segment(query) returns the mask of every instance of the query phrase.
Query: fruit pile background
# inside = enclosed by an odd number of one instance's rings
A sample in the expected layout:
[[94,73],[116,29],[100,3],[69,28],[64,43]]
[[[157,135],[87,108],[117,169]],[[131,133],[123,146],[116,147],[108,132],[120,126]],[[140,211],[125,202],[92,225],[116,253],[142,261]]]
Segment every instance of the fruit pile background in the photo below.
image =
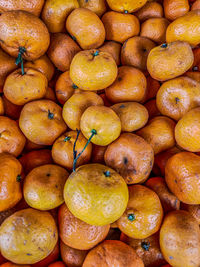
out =
[[0,267],[141,267],[200,267],[200,61],[200,0],[24,0],[0,0],[0,222]]

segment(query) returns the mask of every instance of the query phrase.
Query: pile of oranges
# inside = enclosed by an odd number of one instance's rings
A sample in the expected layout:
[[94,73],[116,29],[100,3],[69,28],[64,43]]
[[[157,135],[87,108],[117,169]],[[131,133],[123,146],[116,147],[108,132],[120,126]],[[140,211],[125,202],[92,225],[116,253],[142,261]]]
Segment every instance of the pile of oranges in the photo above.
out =
[[0,204],[0,267],[164,267],[200,267],[200,58],[200,0],[30,0],[0,0]]

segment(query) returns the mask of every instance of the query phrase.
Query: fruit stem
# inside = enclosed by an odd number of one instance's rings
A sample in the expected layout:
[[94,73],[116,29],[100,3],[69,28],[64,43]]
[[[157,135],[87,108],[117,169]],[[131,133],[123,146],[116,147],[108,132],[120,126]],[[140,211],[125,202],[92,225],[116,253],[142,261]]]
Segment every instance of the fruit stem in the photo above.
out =
[[85,150],[91,141],[91,140],[93,137],[93,136],[97,134],[97,131],[94,129],[92,129],[91,132],[91,136],[89,138],[82,151],[77,155],[76,147],[76,143],[77,143],[80,132],[80,130],[77,130],[77,134],[76,139],[74,143],[73,150],[74,161],[73,162],[73,172],[75,171],[76,167],[76,165],[77,161],[82,154]]
[[148,242],[143,242],[142,241],[141,246],[145,251],[149,251],[150,243]]
[[99,51],[98,50],[94,53],[93,54],[94,57],[99,55]]
[[163,43],[161,46],[161,48],[167,48],[168,44],[167,43]]
[[78,89],[78,86],[73,83],[72,88],[74,89]]
[[17,175],[16,181],[19,182],[20,182],[22,178],[21,175]]
[[135,220],[135,215],[133,214],[129,214],[128,216],[128,220],[132,222],[133,221]]
[[68,141],[72,138],[69,136],[68,136],[64,138],[64,142]]
[[16,58],[15,64],[17,65],[21,64],[21,68],[22,74],[23,76],[25,74],[24,69],[23,59],[23,55],[26,51],[27,50],[23,47],[19,47],[19,51],[17,59]]

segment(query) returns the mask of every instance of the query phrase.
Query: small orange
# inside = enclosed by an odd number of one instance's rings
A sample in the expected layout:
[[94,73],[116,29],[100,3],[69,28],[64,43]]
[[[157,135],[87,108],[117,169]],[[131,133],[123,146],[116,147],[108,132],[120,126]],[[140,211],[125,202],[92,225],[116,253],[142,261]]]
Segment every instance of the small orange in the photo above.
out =
[[60,249],[61,257],[63,261],[67,266],[76,267],[82,267],[82,265],[86,256],[88,252],[87,250],[80,250],[72,248],[68,246],[61,241],[60,242]]
[[37,144],[42,145],[52,145],[55,140],[65,131],[67,127],[62,118],[62,111],[61,107],[54,102],[50,100],[37,100],[39,101],[34,101],[26,104],[23,108],[19,120],[19,124],[22,131],[29,140]]
[[104,25],[106,33],[106,39],[122,43],[128,39],[129,38],[138,35],[140,31],[140,25],[139,21],[137,17],[131,14],[122,14],[117,12],[111,11],[109,11],[104,14],[102,18],[102,21]]
[[82,91],[80,92],[72,95],[65,103],[63,107],[62,115],[65,122],[69,128],[73,130],[80,129],[80,123],[81,117],[84,112],[88,107],[93,106],[101,106],[103,105],[103,101],[101,97],[95,93],[91,92]]
[[46,0],[43,8],[42,15],[42,19],[47,26],[49,30],[51,33],[64,32],[65,28],[65,23],[66,19],[71,12],[72,11],[76,8],[80,7],[79,6],[78,0],[67,0],[69,1],[61,0],[53,0],[55,1],[50,0]]
[[44,99],[51,100],[55,102],[57,101],[55,93],[53,89],[49,87],[47,87],[47,89],[46,93],[44,97]]
[[66,181],[68,177],[68,172],[63,168],[59,166],[51,164],[46,164],[48,165],[43,165],[35,168],[30,171],[26,177],[24,182],[23,189],[23,193],[25,201],[27,202],[29,206],[39,210],[50,210],[55,208],[59,206],[64,202],[63,193],[64,186]]
[[[70,170],[74,169],[73,168],[74,157],[73,152],[74,143],[76,139],[77,135],[77,131],[69,131],[60,136],[54,143],[52,149],[52,157],[55,163],[60,165]],[[92,144],[90,143],[86,148],[77,161],[76,167],[77,165],[77,167],[84,164],[88,163],[90,160],[92,152]],[[78,136],[78,139],[76,143],[76,147],[77,155],[82,151],[87,142],[87,140],[83,135],[81,132]]]
[[[70,76],[75,85],[77,85],[80,89],[87,90],[94,90],[92,91],[104,89],[112,84],[115,80],[117,76],[117,72],[118,72],[116,63],[111,54],[106,52],[102,52],[97,50],[86,50],[82,51],[75,55],[70,66]],[[103,72],[103,77],[101,76]]]
[[180,202],[178,198],[173,194],[170,192],[166,184],[164,179],[160,177],[153,177],[155,178],[150,178],[145,184],[148,188],[152,189],[159,197],[163,208],[165,213],[167,213],[170,211],[175,210],[179,210],[180,208]]
[[149,18],[144,22],[142,23],[141,28],[140,36],[145,37],[159,44],[166,42],[166,31],[169,24],[169,22],[167,19],[163,18]]
[[106,0],[92,0],[88,1],[82,0],[78,0],[79,3],[81,8],[86,8],[92,11],[100,17],[105,13],[107,9],[107,5]]
[[23,167],[23,170],[25,174],[27,174],[34,168],[42,165],[54,163],[53,162],[51,155],[51,150],[47,149],[41,149],[39,150],[33,150],[23,155],[19,160]]
[[125,13],[125,12],[130,13],[137,11],[139,9],[146,4],[147,0],[136,1],[130,0],[125,1],[121,0],[107,0],[107,2],[110,8],[115,11]]
[[50,45],[47,52],[48,55],[51,60],[57,68],[59,70],[63,72],[69,70],[71,62],[74,56],[81,50],[79,46],[77,44],[68,34],[62,33],[56,33],[51,35],[51,40]]
[[129,200],[126,211],[124,213],[121,217],[117,222],[119,229],[128,236],[134,238],[139,239],[143,239],[148,237],[155,233],[160,229],[162,221],[163,215],[163,211],[161,203],[159,198],[157,194],[152,190],[144,186],[140,185],[133,185],[129,187]]
[[182,266],[187,267],[196,267],[200,265],[200,233],[199,226],[197,222],[188,212],[184,211],[173,211],[168,213],[164,219],[160,232],[160,243],[161,251],[165,259],[169,263],[173,266],[182,267]]
[[153,79],[150,75],[148,76],[147,77],[147,93],[145,99],[145,103],[148,100],[152,99],[156,97],[158,92],[161,85],[160,84],[157,80]]
[[12,10],[23,10],[31,13],[37,16],[39,16],[41,11],[44,4],[44,0],[35,0],[29,1],[17,0],[19,1],[14,0],[10,0],[4,1],[5,0],[0,0],[0,13],[1,13]]
[[0,156],[0,189],[1,193],[0,198],[0,210],[1,212],[13,207],[21,200],[22,196],[20,181],[21,181],[22,177],[21,178],[22,167],[19,161],[13,156],[7,153],[1,153]]
[[167,162],[165,169],[165,179],[168,186],[171,191],[178,199],[184,203],[189,204],[196,204],[194,205],[200,204],[200,187],[199,180],[200,160],[200,156],[194,154],[190,152],[180,152],[171,157]]
[[151,235],[151,236],[144,239],[137,239],[131,238],[122,233],[120,239],[122,241],[129,245],[135,250],[139,257],[143,260],[145,267],[160,267],[162,263],[163,264],[166,263],[161,252],[159,242],[159,232],[158,232],[155,234]]
[[118,43],[113,41],[106,41],[98,50],[102,52],[107,52],[111,54],[117,65],[120,65],[120,56],[121,48],[121,44]]
[[55,85],[55,90],[56,96],[59,102],[59,103],[63,105],[73,94],[80,91],[76,85],[74,84],[73,83],[70,77],[69,72],[70,71],[65,71],[67,72],[62,73],[58,78]]
[[111,225],[99,226],[90,225],[82,221],[74,216],[69,210],[65,204],[63,204],[59,209],[58,217],[59,227],[59,232],[61,240],[67,245],[73,248],[81,250],[88,250],[94,247],[99,243],[105,239],[109,231]]
[[200,0],[196,0],[192,5],[191,10],[195,10],[200,9]]
[[93,49],[97,48],[102,45],[105,39],[105,29],[103,24],[99,17],[93,12],[91,10],[84,8],[76,8],[75,10],[71,12],[66,21],[66,28],[69,33],[78,43],[82,49]]
[[9,260],[18,264],[33,264],[47,257],[53,250],[57,242],[58,238],[58,234],[56,224],[54,219],[50,213],[29,208],[27,208],[16,212],[9,217],[1,224],[0,229],[0,246],[2,255]]
[[121,132],[121,123],[120,119],[117,115],[111,108],[103,106],[91,106],[86,109],[81,118],[80,123],[80,128],[84,136],[88,139],[92,136],[90,135],[93,134],[93,138],[92,138],[91,142],[97,145],[105,146],[109,144],[119,137],[119,136]]
[[121,52],[121,61],[123,65],[127,65],[132,66],[138,68],[142,70],[146,70],[147,66],[146,67],[147,59],[148,55],[152,48],[153,49],[155,47],[155,43],[147,38],[139,36],[135,36],[135,37],[130,38],[124,42]]
[[25,145],[26,139],[20,130],[17,123],[14,121],[5,116],[0,116],[0,153],[5,152],[7,152],[17,157],[18,156],[20,155]]
[[26,68],[24,69],[25,73],[24,76],[21,72],[21,69],[18,69],[13,72],[9,75],[7,76],[3,89],[4,94],[7,99],[11,102],[16,105],[23,105],[31,101],[43,98],[45,95],[47,91],[48,81],[45,75],[40,72],[40,71],[30,68]]
[[117,171],[125,180],[127,184],[140,183],[144,182],[148,177],[152,169],[154,158],[153,150],[151,146],[142,138],[134,134],[130,133],[122,133],[119,138],[107,147],[104,157],[106,164]]
[[182,148],[188,151],[193,152],[200,152],[200,106],[196,108],[192,109],[185,114],[178,122],[176,125],[175,130],[175,138],[178,145]]
[[17,57],[20,51],[21,51],[24,58],[28,60],[34,60],[42,56],[46,51],[48,47],[50,42],[50,38],[49,33],[45,24],[39,18],[32,14],[25,11],[17,10],[15,11],[9,11],[1,14],[0,19],[0,45],[6,52],[12,56]]
[[118,72],[119,70],[118,75],[114,83],[110,86],[105,89],[106,97],[113,103],[119,103],[128,101],[132,101],[141,102],[145,98],[147,87],[147,83],[146,78],[143,73],[139,70],[131,66],[120,66]]
[[191,46],[186,42],[177,41],[175,42],[169,43],[165,43],[160,46],[153,48],[150,52],[147,59],[147,68],[152,78],[153,78],[160,81],[165,81],[176,77],[181,75],[187,71],[192,65],[194,60],[194,56],[192,52]]
[[128,189],[126,184],[124,180],[117,172],[110,168],[106,166],[99,164],[89,164],[80,166],[79,168],[70,175],[66,182],[64,190],[64,196],[65,202],[70,211],[74,216],[83,221],[89,224],[98,226],[102,226],[107,225],[116,221],[122,215],[126,208],[128,201]]
[[188,77],[183,76],[164,82],[160,88],[157,94],[156,99],[157,106],[162,115],[168,116],[169,117],[177,121],[181,119],[188,111],[194,108],[199,106],[200,100],[200,84],[196,81]]
[[180,17],[175,20],[168,26],[166,34],[166,38],[167,42],[181,41],[188,42],[190,45],[195,46],[199,44],[200,42],[200,10],[193,10]]
[[126,244],[120,241],[116,240],[107,240],[102,243],[96,247],[91,250],[90,251],[87,255],[84,262],[82,267],[87,267],[110,266],[114,266],[125,267],[127,266],[132,267],[144,267],[144,264],[140,257],[137,254],[133,248]]
[[159,18],[163,17],[163,7],[160,3],[152,1],[153,2],[147,2],[143,7],[138,10],[135,14],[141,22],[142,22],[150,18],[154,18],[159,17]]
[[157,154],[174,146],[175,144],[175,140],[174,133],[175,125],[174,121],[167,117],[161,116],[157,116],[150,120],[146,126],[138,131],[137,132],[138,135],[142,137],[151,145],[153,149],[155,154]]
[[33,150],[44,149],[45,147],[45,145],[39,145],[34,143],[27,139],[26,142],[24,149],[25,152],[28,152]]
[[55,68],[54,66],[46,54],[33,61],[28,61],[24,63],[25,68],[32,68],[37,70],[41,72],[45,75],[49,82],[53,77]]
[[104,155],[107,148],[107,146],[100,146],[92,144],[92,162],[95,163],[99,163],[104,164]]
[[115,111],[115,112],[119,117],[121,121],[122,129],[122,131],[128,132],[132,132],[137,130],[143,127],[147,123],[148,119],[148,112],[144,106],[136,102],[125,102],[123,103],[119,103],[112,106],[110,108]]
[[186,76],[198,82],[199,84],[200,82],[200,72],[198,71],[187,71],[185,74]]
[[170,20],[174,20],[186,14],[190,9],[189,3],[188,0],[164,0],[163,5],[164,9],[165,17]]

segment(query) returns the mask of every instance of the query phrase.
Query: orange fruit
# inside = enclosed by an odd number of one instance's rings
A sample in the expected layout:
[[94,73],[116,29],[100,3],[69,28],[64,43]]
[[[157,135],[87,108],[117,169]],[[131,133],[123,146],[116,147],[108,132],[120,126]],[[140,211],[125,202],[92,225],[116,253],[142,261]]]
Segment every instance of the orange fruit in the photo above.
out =
[[164,0],[163,5],[164,9],[165,17],[170,20],[174,20],[186,14],[187,14],[190,9],[189,3],[188,0]]
[[86,8],[92,11],[98,15],[100,17],[105,13],[107,9],[107,5],[106,0],[92,0],[88,1],[82,0],[78,0],[79,3],[81,8]]
[[173,194],[170,192],[168,188],[164,179],[160,177],[156,177],[146,180],[148,181],[144,184],[149,188],[152,189],[159,197],[163,208],[165,213],[167,213],[170,211],[175,210],[179,210],[180,208],[180,202],[178,198]]
[[82,265],[86,256],[88,252],[87,250],[80,250],[72,248],[68,246],[61,241],[60,242],[60,247],[61,257],[63,261],[67,266],[76,267],[82,267]]
[[92,133],[93,135],[91,142],[94,144],[98,145],[105,146],[109,144],[119,137],[119,136],[121,132],[121,123],[120,119],[117,115],[111,108],[103,106],[91,106],[86,109],[81,118],[80,123],[80,127],[81,131],[88,140],[91,136]]
[[157,154],[174,146],[175,144],[175,140],[174,133],[175,125],[174,121],[167,117],[161,116],[157,116],[150,120],[146,126],[138,131],[137,130],[137,134],[145,139],[147,143],[151,145],[153,149],[155,154]]
[[19,159],[20,163],[22,164],[24,173],[27,174],[34,168],[42,165],[54,163],[53,162],[51,155],[51,150],[47,149],[41,149],[39,150],[32,150],[32,151],[25,154]]
[[137,17],[131,14],[122,14],[117,12],[111,11],[109,11],[104,14],[102,18],[102,21],[104,25],[106,33],[106,39],[122,43],[128,39],[129,38],[139,34],[140,30],[140,25],[139,21]]
[[142,239],[136,239],[129,237],[122,233],[120,239],[120,240],[124,242],[133,248],[136,252],[139,257],[143,260],[145,267],[160,267],[162,263],[163,264],[166,263],[161,252],[159,242],[159,233],[157,232],[158,233],[152,235],[149,237]]
[[82,91],[80,92],[72,95],[65,103],[63,107],[62,115],[65,122],[69,128],[73,130],[80,129],[80,123],[81,117],[84,112],[88,107],[93,106],[103,106],[103,101],[101,97],[95,93],[93,92],[88,92]]
[[[43,259],[50,254],[53,250],[56,244],[58,239],[58,235],[56,225],[54,220],[52,216],[47,212],[43,212],[29,208],[23,210],[17,211],[3,222],[0,227],[0,246],[2,255],[7,259],[15,263],[20,264],[33,264]],[[13,225],[16,227],[13,230]]]
[[87,267],[108,266],[112,266],[114,263],[116,266],[123,267],[127,267],[125,266],[134,267],[144,267],[144,263],[136,253],[135,250],[128,245],[120,241],[116,240],[107,240],[102,243],[96,247],[91,250],[87,255],[83,264],[83,267]]
[[55,140],[65,131],[67,127],[62,118],[62,111],[61,107],[54,102],[50,100],[37,100],[39,101],[34,101],[26,104],[23,108],[19,120],[19,124],[22,131],[27,138],[31,141],[37,144],[42,145],[52,145]]
[[21,181],[22,177],[21,178],[22,167],[19,161],[13,156],[7,153],[1,153],[0,156],[0,189],[1,193],[0,198],[0,212],[7,210],[13,207],[21,200],[22,196],[20,181]]
[[53,77],[55,68],[54,66],[46,54],[33,61],[28,61],[24,63],[25,68],[30,68],[35,69],[41,72],[45,75],[49,82]]
[[196,0],[192,5],[191,10],[195,10],[200,9],[200,0]]
[[168,26],[166,34],[166,38],[167,42],[181,41],[188,42],[190,45],[195,46],[199,44],[200,42],[200,10],[193,10],[178,18],[174,21]]
[[181,203],[181,209],[182,209],[189,212],[191,215],[192,216],[196,219],[199,225],[200,225],[200,204],[198,205],[193,205],[189,204]]
[[50,32],[54,33],[58,32],[63,32],[65,29],[65,23],[66,19],[71,12],[72,11],[80,6],[77,0],[67,0],[69,1],[61,0],[53,0],[55,1],[50,0],[46,0],[43,8],[42,15],[42,19],[47,26]]
[[71,12],[66,21],[66,28],[70,35],[77,41],[81,48],[85,50],[88,49],[93,49],[97,48],[102,45],[105,39],[105,31],[104,26],[102,22],[98,16],[95,13],[88,9],[84,8],[76,8],[75,10]]
[[[101,52],[97,50],[86,50],[82,51],[75,55],[70,66],[70,76],[74,84],[78,86],[80,89],[87,90],[98,90],[103,89],[111,85],[115,80],[117,76],[117,72],[118,72],[116,63],[111,54],[105,52]],[[101,76],[103,72],[103,77]]]
[[162,221],[163,215],[163,211],[161,203],[159,198],[157,194],[152,190],[142,185],[133,185],[129,187],[129,201],[126,210],[117,222],[119,229],[125,234],[130,237],[138,239],[143,239],[148,237],[156,233],[160,229]]
[[50,38],[49,33],[46,26],[39,18],[32,14],[24,11],[19,10],[17,11],[11,11],[3,13],[0,17],[0,45],[6,52],[12,56],[17,57],[20,51],[22,50],[23,57],[28,60],[34,60],[42,56],[46,51],[48,47],[50,42]]
[[156,116],[161,115],[157,107],[156,103],[156,99],[152,99],[148,101],[144,104],[144,106],[147,110],[149,115],[149,119],[151,119],[155,117]]
[[[112,169],[106,166],[99,164],[87,164],[79,167],[76,171],[71,174],[66,182],[64,190],[64,194],[65,202],[72,214],[79,219],[89,224],[99,226],[103,226],[112,223],[118,219],[123,213],[126,208],[128,201],[128,191],[127,186],[123,178],[116,172]],[[77,196],[79,197],[79,201],[77,203]]]
[[121,61],[123,65],[127,65],[132,66],[138,68],[142,70],[146,70],[147,66],[146,68],[147,59],[148,55],[152,48],[156,47],[155,46],[154,42],[150,40],[147,38],[139,36],[135,36],[135,37],[130,38],[124,42],[121,52]]
[[152,1],[154,2],[147,2],[143,7],[138,10],[135,14],[141,22],[142,22],[150,18],[163,17],[163,7],[160,3],[156,2]]
[[24,136],[20,130],[17,123],[9,118],[5,116],[0,116],[0,153],[7,152],[17,157],[18,156],[20,155],[25,145],[26,140]]
[[93,143],[92,148],[92,163],[99,163],[104,164],[104,155],[107,148],[107,146],[102,146],[94,145]]
[[68,35],[64,33],[56,33],[51,35],[51,42],[49,47],[47,53],[49,57],[58,70],[63,71],[63,72],[69,70],[71,62],[74,56],[81,50],[80,48],[72,38]]
[[58,78],[55,85],[55,91],[57,99],[62,106],[74,93],[81,92],[75,84],[74,85],[70,77],[69,72],[70,71],[65,71],[67,72],[62,73]]
[[199,107],[192,109],[189,111],[180,119],[176,125],[175,130],[175,136],[177,144],[182,148],[188,151],[195,152],[200,152],[200,138],[199,140],[200,134],[200,107]]
[[167,162],[165,169],[165,176],[166,182],[171,192],[181,201],[187,204],[200,204],[200,194],[199,175],[198,175],[200,167],[200,156],[194,154],[190,152],[180,152],[171,157]]
[[[52,157],[55,163],[60,165],[70,170],[74,169],[73,168],[74,157],[73,152],[74,143],[76,139],[77,135],[77,131],[69,131],[60,136],[54,143],[52,149]],[[92,144],[90,143],[86,148],[77,161],[76,167],[77,165],[77,167],[84,164],[88,163],[90,160],[92,152]],[[76,143],[76,147],[77,155],[82,151],[88,140],[84,137],[82,133],[80,133],[78,137],[78,139]]]
[[110,8],[115,11],[124,13],[126,12],[131,13],[136,11],[146,4],[147,0],[135,1],[129,0],[125,1],[121,0],[107,0],[107,2]]
[[193,55],[192,50],[189,44],[185,42],[178,41],[176,42],[170,43],[166,44],[166,43],[152,49],[149,54],[147,60],[147,68],[152,78],[153,78],[160,81],[165,81],[176,77],[181,75],[189,69],[192,65],[194,60],[194,56]]
[[63,193],[64,186],[66,181],[68,177],[68,172],[63,168],[59,166],[51,164],[46,164],[48,165],[43,165],[35,168],[29,172],[25,179],[23,187],[23,193],[25,201],[27,202],[29,206],[39,210],[50,210],[55,208],[59,206],[64,202]]
[[104,43],[98,50],[102,52],[107,52],[111,54],[117,65],[120,65],[120,56],[121,48],[121,44],[118,43],[114,41],[106,41],[108,42],[104,42]]
[[163,18],[150,18],[143,22],[141,26],[140,36],[145,37],[159,44],[166,42],[166,31],[169,24],[169,22],[167,19]]
[[57,101],[56,98],[56,97],[55,93],[53,89],[49,87],[47,87],[47,89],[46,93],[44,97],[44,99],[51,100],[55,102]]
[[3,1],[5,0],[0,0],[0,13],[7,12],[5,11],[18,10],[23,10],[31,13],[37,16],[39,16],[45,1],[43,0],[39,0],[25,1],[21,0],[15,1],[16,0],[11,0]]
[[134,134],[130,133],[122,133],[118,139],[108,146],[104,155],[104,158],[107,165],[119,172],[121,176],[125,179],[126,183],[130,184],[137,183],[141,183],[145,181],[148,177],[152,169],[154,158],[153,150],[151,146],[142,138]]
[[197,222],[188,212],[184,211],[173,211],[168,213],[164,219],[160,232],[160,245],[162,253],[167,262],[174,266],[180,267],[185,266],[183,267],[199,266],[200,262],[200,233],[199,226]]
[[31,101],[43,98],[45,95],[47,91],[48,81],[45,75],[40,72],[40,71],[30,68],[26,68],[24,69],[25,73],[24,76],[21,72],[21,69],[18,69],[13,72],[9,75],[7,76],[3,89],[4,94],[7,99],[11,102],[16,105],[23,105]]
[[99,243],[105,239],[109,231],[111,225],[99,226],[90,225],[82,221],[74,216],[69,210],[65,204],[63,204],[59,209],[58,217],[59,225],[59,232],[61,240],[67,245],[73,248],[81,250],[88,250],[94,247]]
[[199,106],[200,98],[200,84],[196,81],[188,77],[180,77],[164,82],[160,88],[157,94],[156,99],[157,106],[162,115],[168,116],[169,117],[177,121],[181,119],[188,111],[198,106]]
[[146,78],[143,73],[139,70],[131,66],[120,66],[118,70],[118,75],[114,83],[110,86],[105,89],[106,97],[113,103],[119,103],[123,102],[130,101],[142,102],[146,94],[147,84]]
[[150,76],[147,76],[147,93],[145,99],[145,103],[148,100],[152,99],[156,97],[158,92],[161,85],[158,81],[154,79]]
[[123,103],[119,103],[114,105],[110,107],[119,117],[120,118],[122,127],[122,131],[128,132],[132,132],[137,130],[141,128],[147,123],[148,119],[148,112],[144,106],[136,102],[125,102]]

